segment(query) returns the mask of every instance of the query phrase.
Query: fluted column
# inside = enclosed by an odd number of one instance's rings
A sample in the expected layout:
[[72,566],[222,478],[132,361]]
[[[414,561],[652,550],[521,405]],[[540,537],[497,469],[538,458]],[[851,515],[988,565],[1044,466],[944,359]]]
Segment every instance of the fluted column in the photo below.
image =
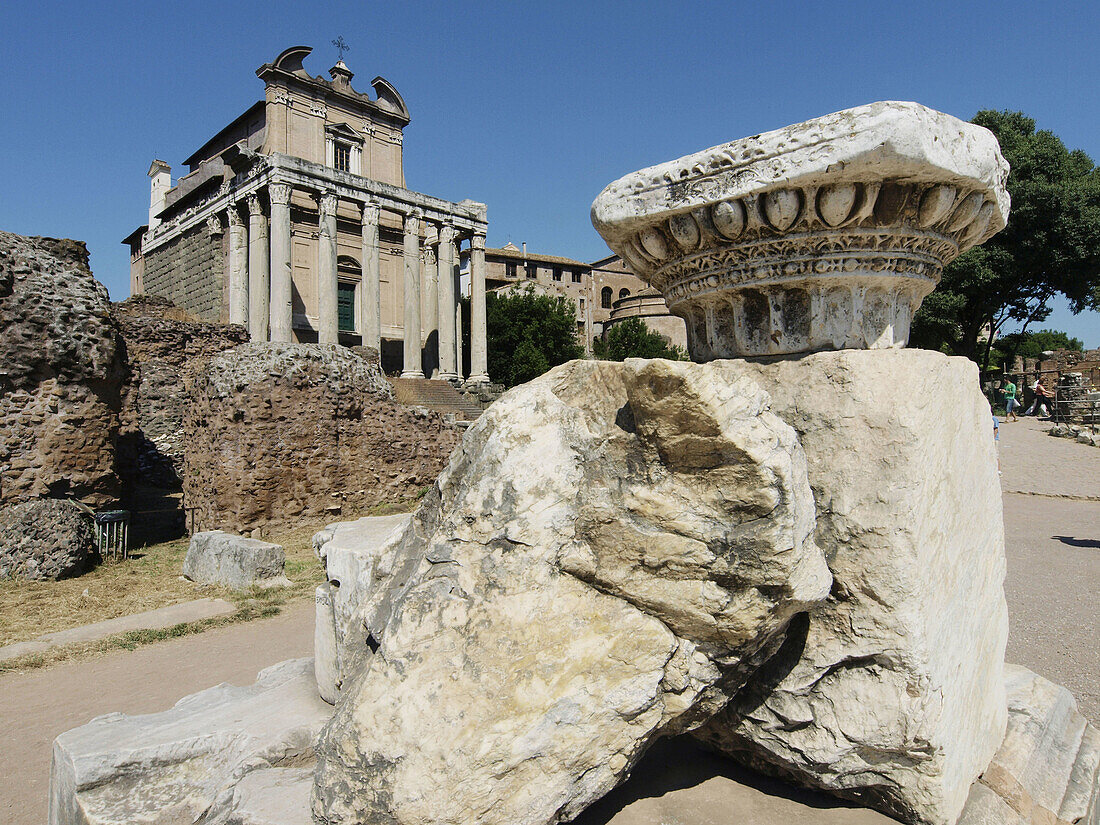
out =
[[263,210],[263,203],[258,194],[254,193],[247,197],[249,217],[248,264],[249,275],[248,282],[248,327],[252,342],[266,342],[268,338],[270,281],[269,274],[270,253],[267,220]]
[[362,208],[362,280],[360,310],[360,326],[363,346],[376,350],[380,356],[381,328],[379,226],[380,207],[377,202],[371,201],[364,204]]
[[404,292],[403,367],[402,377],[416,378],[423,377],[421,358],[421,307],[419,231],[420,213],[414,212],[405,216],[404,227]]
[[456,297],[454,267],[455,255],[455,230],[453,226],[446,224],[440,227],[440,237],[438,257],[438,306],[437,313],[439,321],[438,343],[440,360],[440,378],[447,380],[459,378],[456,362]]
[[487,371],[486,283],[485,278],[485,236],[476,234],[471,238],[470,259],[471,291],[471,374],[468,380],[472,383],[482,383],[490,381]]
[[229,287],[229,321],[234,324],[247,325],[248,319],[248,239],[247,226],[244,222],[236,205],[231,203],[227,210],[229,230],[228,269]]
[[337,262],[337,226],[336,215],[338,200],[336,193],[328,192],[320,194],[319,202],[319,239],[317,277],[318,313],[318,343],[331,344],[338,344],[338,285]]
[[292,189],[289,184],[276,183],[269,186],[270,214],[270,340],[276,342],[293,342],[292,319],[292,257],[290,209],[289,205]]

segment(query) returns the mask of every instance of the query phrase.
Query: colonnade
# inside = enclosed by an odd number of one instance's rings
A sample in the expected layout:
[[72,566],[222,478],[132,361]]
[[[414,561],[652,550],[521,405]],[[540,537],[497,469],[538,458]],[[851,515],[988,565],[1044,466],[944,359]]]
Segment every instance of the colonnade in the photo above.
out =
[[[423,209],[396,202],[383,203],[373,197],[358,202],[361,208],[361,279],[358,323],[363,345],[381,351],[381,303],[379,225],[382,208],[403,215],[403,288],[404,300],[402,377],[423,377],[422,347],[435,331],[438,350],[438,371],[434,378],[459,380],[462,363],[457,261],[459,245],[464,238],[447,217],[426,219]],[[266,187],[269,216],[264,213],[264,201],[259,191],[246,195],[247,226],[236,203],[228,206],[229,241],[228,264],[230,322],[247,326],[252,341],[293,342],[292,306],[291,184],[273,183]],[[316,265],[317,331],[319,344],[335,344],[339,342],[337,243],[337,210],[340,200],[334,191],[313,192],[318,204],[318,248]],[[486,334],[484,233],[464,230],[470,241],[471,283],[471,383],[488,382]],[[422,288],[430,306],[422,319]]]

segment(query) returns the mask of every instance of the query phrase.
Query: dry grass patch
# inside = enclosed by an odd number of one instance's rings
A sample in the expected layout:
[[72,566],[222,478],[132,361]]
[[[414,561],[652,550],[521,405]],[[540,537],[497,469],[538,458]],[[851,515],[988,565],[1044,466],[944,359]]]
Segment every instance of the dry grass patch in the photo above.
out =
[[[286,574],[292,583],[289,587],[240,591],[209,585],[198,585],[182,578],[180,573],[190,540],[183,538],[138,549],[135,557],[123,562],[101,564],[96,570],[77,578],[54,582],[0,580],[0,646],[30,640],[49,633],[206,597],[223,598],[238,605],[237,614],[154,631],[135,631],[95,642],[77,644],[3,663],[0,670],[40,666],[74,656],[123,647],[130,647],[230,623],[278,614],[285,604],[311,599],[316,586],[325,578],[311,546],[312,534],[334,520],[304,522],[290,529],[274,530],[262,538],[283,546],[286,553]],[[362,515],[381,515],[411,510],[418,502],[411,500],[378,507]],[[348,515],[341,520],[351,520],[360,516]]]

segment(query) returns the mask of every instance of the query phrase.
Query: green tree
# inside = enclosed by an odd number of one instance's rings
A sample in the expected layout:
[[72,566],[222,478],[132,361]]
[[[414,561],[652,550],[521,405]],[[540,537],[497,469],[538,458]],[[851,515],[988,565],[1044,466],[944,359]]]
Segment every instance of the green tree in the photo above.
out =
[[1025,334],[1029,325],[1044,320],[1051,313],[1050,300],[1057,294],[1065,295],[1074,314],[1088,308],[1100,308],[1100,171],[1083,151],[1069,151],[1057,136],[1046,130],[1035,131],[1035,121],[1019,112],[982,110],[972,121],[993,131],[1012,170],[1007,183],[1012,202],[1007,228],[980,247],[969,250],[945,268],[941,284],[925,301],[913,322],[911,345],[967,356],[988,368],[992,340],[1008,321],[1018,322]]
[[673,360],[686,360],[686,354],[682,348],[669,344],[664,337],[650,330],[640,319],[632,317],[614,325],[610,328],[603,339],[596,339],[593,348],[595,357],[602,360],[621,361],[631,357],[646,358],[663,358]]
[[1069,337],[1067,333],[1055,330],[1044,329],[1036,332],[1014,332],[1003,336],[992,346],[990,359],[993,364],[1008,364],[1010,370],[1016,356],[1036,359],[1041,358],[1043,352],[1059,350],[1083,351],[1083,341]]
[[552,367],[583,356],[583,350],[576,338],[577,323],[573,304],[565,298],[535,294],[532,289],[502,293],[490,293],[486,300],[486,311],[488,350],[488,370],[492,380],[510,387],[531,380]]

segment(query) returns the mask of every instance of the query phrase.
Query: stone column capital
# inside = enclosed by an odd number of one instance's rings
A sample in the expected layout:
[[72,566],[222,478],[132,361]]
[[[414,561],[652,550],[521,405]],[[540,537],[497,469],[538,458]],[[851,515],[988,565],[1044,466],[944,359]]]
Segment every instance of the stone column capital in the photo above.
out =
[[320,211],[323,216],[331,216],[336,214],[338,203],[338,197],[335,192],[328,191],[320,193],[318,197],[318,203]]
[[419,210],[413,210],[406,213],[404,217],[404,231],[407,233],[418,233],[420,221],[423,213]]
[[372,224],[377,224],[380,216],[380,204],[374,200],[368,200],[362,204],[362,219],[364,223],[368,222]]
[[485,250],[486,237],[482,234],[474,234],[470,239],[471,249]]
[[454,243],[456,234],[456,230],[453,224],[449,222],[444,222],[439,229],[439,237],[441,243]]
[[246,199],[250,216],[263,216],[263,205],[258,193],[249,193]]
[[272,203],[282,205],[288,205],[292,192],[292,185],[285,183],[273,183],[268,188],[269,196]]
[[239,227],[244,225],[242,217],[235,203],[230,203],[227,208],[227,219],[230,227]]

